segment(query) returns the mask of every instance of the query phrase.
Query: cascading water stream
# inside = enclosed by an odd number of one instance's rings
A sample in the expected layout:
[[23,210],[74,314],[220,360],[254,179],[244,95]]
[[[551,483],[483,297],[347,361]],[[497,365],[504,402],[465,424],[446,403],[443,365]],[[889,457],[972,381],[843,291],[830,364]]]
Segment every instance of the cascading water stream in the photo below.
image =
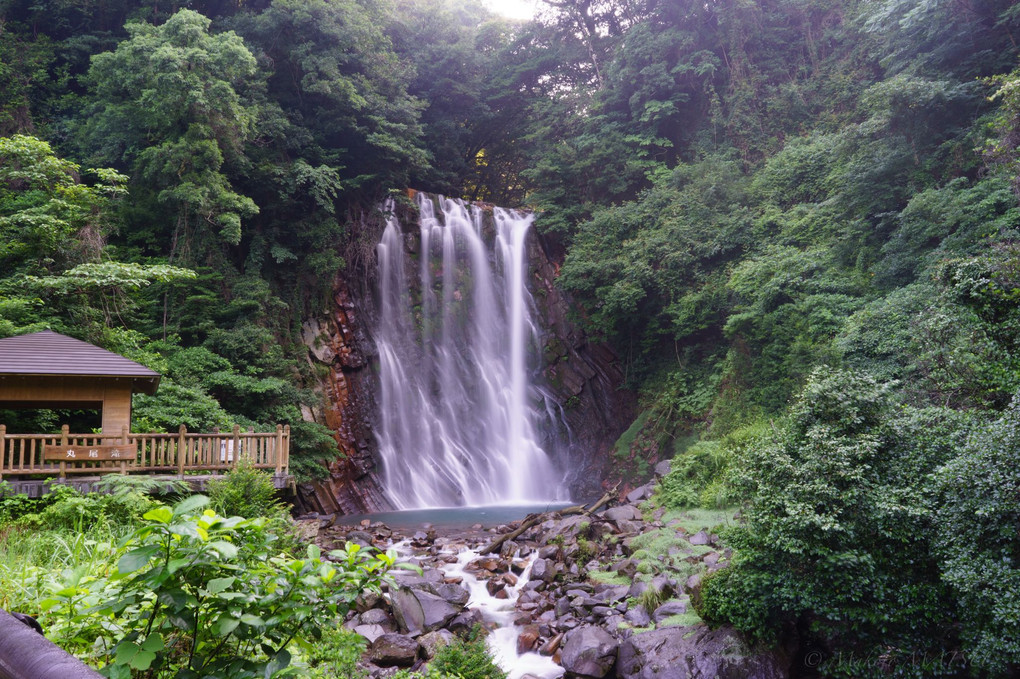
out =
[[429,198],[419,193],[420,225],[417,280],[410,279],[404,262],[414,237],[404,233],[388,204],[390,216],[377,249],[380,271],[380,319],[376,337],[380,360],[381,425],[377,431],[387,495],[399,509],[430,507],[546,502],[567,499],[561,483],[563,476],[539,443],[536,420],[550,411],[540,391],[533,385],[528,349],[537,346],[538,333],[531,316],[532,300],[526,286],[526,236],[534,216],[495,208],[495,234],[485,234],[482,209],[440,197],[441,219]]

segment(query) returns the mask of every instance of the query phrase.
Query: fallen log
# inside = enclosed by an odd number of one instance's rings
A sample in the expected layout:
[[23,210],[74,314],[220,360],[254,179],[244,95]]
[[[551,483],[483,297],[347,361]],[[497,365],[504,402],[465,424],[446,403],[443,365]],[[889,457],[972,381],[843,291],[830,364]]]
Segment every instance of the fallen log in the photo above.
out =
[[489,554],[499,550],[506,541],[515,539],[534,526],[556,516],[563,516],[581,514],[590,514],[596,511],[616,496],[617,485],[605,494],[588,509],[583,505],[577,505],[555,511],[533,514],[529,514],[522,522],[518,528],[499,537],[485,547],[479,550],[479,554]]

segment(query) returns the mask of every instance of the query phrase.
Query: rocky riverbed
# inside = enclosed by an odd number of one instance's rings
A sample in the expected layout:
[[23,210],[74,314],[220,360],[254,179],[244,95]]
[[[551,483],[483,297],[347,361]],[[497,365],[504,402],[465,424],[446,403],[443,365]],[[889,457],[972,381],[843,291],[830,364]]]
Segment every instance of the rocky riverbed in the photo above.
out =
[[700,620],[691,602],[698,596],[703,576],[727,566],[731,554],[710,531],[690,517],[670,515],[641,504],[651,492],[650,484],[629,494],[624,502],[592,513],[546,514],[517,536],[501,543],[493,554],[483,552],[499,538],[520,528],[521,522],[449,532],[426,525],[415,531],[396,531],[377,521],[344,526],[341,518],[320,521],[316,541],[329,550],[350,541],[383,549],[396,545],[407,560],[420,566],[422,572],[398,571],[382,596],[367,597],[345,624],[370,644],[363,660],[372,677],[386,677],[398,668],[421,668],[444,642],[479,625],[490,632],[490,646],[512,679],[596,678],[646,679],[659,678],[778,679],[789,675],[789,660],[777,654],[755,652],[730,628],[711,629]]

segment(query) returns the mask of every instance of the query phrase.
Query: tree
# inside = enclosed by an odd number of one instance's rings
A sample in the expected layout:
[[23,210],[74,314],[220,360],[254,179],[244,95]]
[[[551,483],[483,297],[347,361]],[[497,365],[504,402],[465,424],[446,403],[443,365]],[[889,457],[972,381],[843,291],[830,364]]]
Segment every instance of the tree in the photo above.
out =
[[173,210],[171,258],[187,262],[196,260],[195,251],[220,243],[237,244],[242,236],[242,220],[259,212],[253,200],[236,191],[225,169],[245,164],[244,142],[252,136],[259,111],[246,96],[257,83],[255,58],[234,32],[210,34],[210,20],[191,10],[180,10],[159,27],[139,22],[126,26],[130,38],[120,43],[115,51],[94,55],[89,75],[94,99],[92,114],[82,130],[96,157],[131,169],[137,183]]

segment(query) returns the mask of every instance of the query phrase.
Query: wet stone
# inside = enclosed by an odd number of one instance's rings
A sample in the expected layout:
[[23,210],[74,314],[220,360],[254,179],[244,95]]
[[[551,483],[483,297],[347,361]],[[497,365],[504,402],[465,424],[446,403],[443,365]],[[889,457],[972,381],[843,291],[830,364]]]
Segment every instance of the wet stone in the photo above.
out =
[[683,599],[666,602],[657,608],[652,615],[652,619],[658,624],[667,618],[676,615],[681,615],[687,613],[687,601]]
[[455,638],[452,632],[445,629],[441,629],[423,635],[419,637],[418,642],[423,654],[428,661],[435,656],[439,649],[451,643]]
[[537,625],[526,625],[518,636],[516,648],[518,654],[522,654],[534,650],[540,636],[539,630]]
[[411,666],[415,661],[418,649],[418,642],[411,638],[400,634],[384,634],[376,639],[368,649],[368,657],[374,664],[385,667],[396,666]]
[[618,646],[618,642],[602,628],[591,625],[586,625],[571,631],[565,637],[561,657],[561,664],[568,673],[576,676],[597,679],[608,676],[615,664]]
[[708,545],[712,543],[712,537],[706,531],[702,530],[690,537],[688,541],[693,545]]
[[643,606],[638,605],[631,608],[627,611],[624,617],[628,623],[635,627],[646,627],[650,624],[651,620],[650,616]]

